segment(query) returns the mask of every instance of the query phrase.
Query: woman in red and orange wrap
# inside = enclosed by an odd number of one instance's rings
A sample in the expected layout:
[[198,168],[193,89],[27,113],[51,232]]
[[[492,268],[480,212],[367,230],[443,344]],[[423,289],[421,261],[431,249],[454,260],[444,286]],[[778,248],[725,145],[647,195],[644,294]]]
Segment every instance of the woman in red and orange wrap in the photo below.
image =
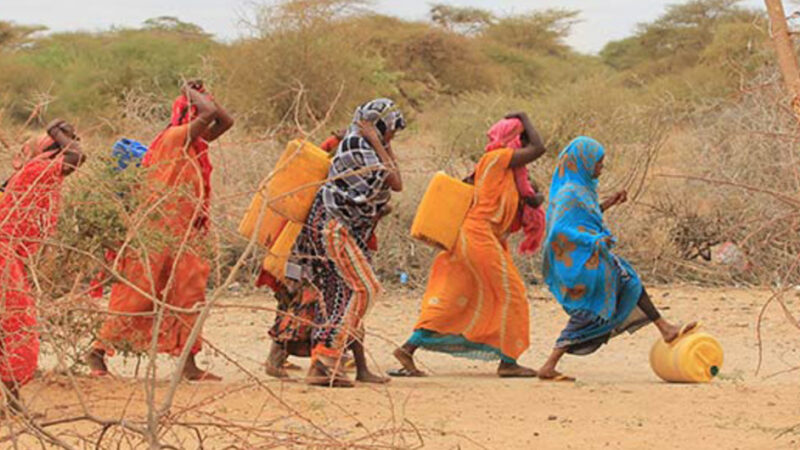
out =
[[29,140],[14,160],[15,172],[7,182],[5,192],[0,201],[0,376],[7,404],[12,412],[19,412],[22,407],[19,397],[19,389],[31,379],[37,367],[39,348],[36,306],[27,272],[29,258],[38,252],[42,243],[55,231],[60,209],[61,188],[64,178],[82,164],[84,159],[74,128],[64,120],[55,120],[48,125],[46,135]]
[[[208,153],[208,143],[217,139],[233,125],[233,119],[203,88],[202,82],[194,81],[182,87],[182,94],[174,101],[170,125],[157,136],[150,146],[142,164],[148,171],[141,193],[143,201],[141,226],[147,242],[142,249],[125,248],[118,268],[124,279],[112,286],[109,310],[112,314],[103,325],[88,361],[94,375],[101,376],[107,373],[104,357],[113,354],[115,349],[124,348],[142,352],[151,347],[155,332],[157,352],[177,356],[182,352],[188,341],[198,315],[197,306],[205,302],[205,293],[210,266],[202,245],[210,225],[209,214],[212,168]],[[197,368],[195,357],[202,347],[202,338],[198,337],[192,344],[191,352],[183,369],[184,377],[191,380],[219,380],[217,376]],[[157,320],[159,312],[156,303],[164,302],[161,320]]]

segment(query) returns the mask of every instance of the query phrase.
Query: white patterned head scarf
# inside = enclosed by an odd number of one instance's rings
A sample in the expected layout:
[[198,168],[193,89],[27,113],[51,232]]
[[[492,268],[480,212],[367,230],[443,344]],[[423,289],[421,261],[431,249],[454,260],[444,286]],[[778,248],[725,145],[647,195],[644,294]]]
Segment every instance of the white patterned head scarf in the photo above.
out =
[[406,128],[406,122],[402,113],[394,102],[387,98],[378,98],[364,104],[355,109],[351,130],[357,130],[358,122],[363,121],[372,122],[382,138],[388,130],[396,131]]

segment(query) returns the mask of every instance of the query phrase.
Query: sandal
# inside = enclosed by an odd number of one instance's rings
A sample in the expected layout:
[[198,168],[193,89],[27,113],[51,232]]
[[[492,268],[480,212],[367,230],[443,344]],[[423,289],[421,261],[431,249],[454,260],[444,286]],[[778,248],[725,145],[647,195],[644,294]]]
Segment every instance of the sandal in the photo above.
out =
[[424,372],[419,370],[413,370],[403,367],[399,369],[391,370],[387,371],[387,374],[392,377],[425,377],[429,376]]
[[549,377],[545,378],[540,376],[539,379],[543,381],[552,382],[573,382],[577,381],[575,377],[568,376],[563,374],[559,374],[553,377]]
[[525,367],[517,366],[512,368],[506,369],[498,369],[497,373],[500,378],[535,378],[539,376],[536,370]]

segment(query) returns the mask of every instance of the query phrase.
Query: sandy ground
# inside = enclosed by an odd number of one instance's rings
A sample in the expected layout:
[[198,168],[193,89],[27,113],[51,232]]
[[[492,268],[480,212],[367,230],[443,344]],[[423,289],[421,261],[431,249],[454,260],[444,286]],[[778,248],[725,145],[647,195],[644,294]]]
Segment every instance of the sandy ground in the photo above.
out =
[[[771,375],[800,363],[799,331],[788,324],[777,305],[768,309],[764,322],[765,359],[761,374],[756,377],[757,347],[754,330],[759,309],[770,293],[764,291],[725,289],[655,288],[652,296],[668,318],[703,320],[706,330],[717,336],[726,351],[721,375],[711,384],[697,385],[668,384],[660,381],[649,368],[648,352],[658,333],[651,326],[632,336],[621,336],[592,356],[566,358],[561,369],[580,378],[575,384],[551,383],[534,380],[503,380],[494,376],[495,365],[422,352],[419,359],[432,376],[424,379],[396,379],[386,387],[362,385],[350,390],[330,390],[269,379],[261,368],[269,343],[266,333],[273,314],[254,308],[274,306],[268,295],[233,295],[223,303],[249,306],[215,310],[206,329],[206,338],[221,351],[204,350],[200,362],[225,377],[224,383],[185,383],[180,386],[171,413],[174,421],[227,423],[227,431],[207,426],[204,448],[262,448],[269,442],[292,448],[291,432],[327,443],[446,448],[712,448],[725,449],[800,448],[800,429],[785,431],[800,422],[800,371]],[[81,403],[97,416],[139,418],[144,415],[143,384],[132,377],[137,361],[118,357],[111,362],[117,379],[93,380],[83,377],[73,380],[50,372],[24,389],[24,396],[32,402],[32,409],[44,413],[46,422],[81,414]],[[394,293],[376,305],[368,319],[368,348],[378,371],[396,367],[390,355],[393,346],[405,340],[417,316],[419,294],[408,291]],[[567,317],[542,289],[531,289],[531,347],[520,363],[538,367]],[[101,428],[83,421],[46,428],[79,448],[93,448]],[[164,437],[177,448],[200,448],[191,432],[174,429]],[[112,428],[102,442],[131,448]],[[174,363],[167,358],[159,362],[159,376],[168,377]],[[164,380],[155,394],[161,399],[168,383]],[[800,294],[788,303],[795,312],[800,302]],[[13,427],[2,426],[0,435],[7,435]],[[93,442],[81,441],[78,435],[90,436]],[[30,443],[20,448],[41,448]],[[53,363],[44,355],[44,365]],[[294,360],[305,367],[308,361]],[[233,358],[241,368],[226,359]]]

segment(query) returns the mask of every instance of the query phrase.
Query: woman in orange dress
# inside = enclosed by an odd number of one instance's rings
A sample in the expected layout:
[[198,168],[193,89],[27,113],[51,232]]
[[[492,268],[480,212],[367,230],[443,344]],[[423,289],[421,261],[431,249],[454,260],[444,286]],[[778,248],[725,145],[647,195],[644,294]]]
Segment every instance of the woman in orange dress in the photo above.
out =
[[[145,249],[125,248],[119,269],[124,279],[112,286],[109,310],[112,315],[103,325],[88,361],[94,375],[101,376],[107,373],[104,356],[113,354],[115,349],[128,349],[141,352],[151,348],[153,333],[157,333],[157,351],[175,356],[180,355],[186,345],[198,314],[197,305],[204,303],[207,280],[210,272],[210,265],[205,256],[203,243],[209,226],[210,186],[211,165],[208,155],[208,143],[217,139],[233,125],[233,120],[215,100],[205,93],[201,82],[193,81],[186,85],[174,103],[171,124],[153,141],[142,163],[148,170],[143,192],[142,240],[147,242]],[[199,336],[192,344],[191,353],[183,369],[184,377],[190,380],[217,380],[221,378],[197,368],[194,356],[201,350],[202,340]],[[161,313],[160,326],[155,331],[156,321]],[[154,301],[163,308],[160,312]]]
[[32,379],[37,366],[39,347],[35,302],[25,268],[29,257],[37,253],[42,242],[54,232],[58,220],[62,185],[63,179],[83,163],[84,158],[73,127],[63,120],[55,120],[48,126],[46,135],[27,142],[14,162],[16,171],[7,182],[5,192],[0,201],[0,300],[0,374],[7,403],[12,412],[20,412],[19,388]]
[[495,125],[489,134],[492,141],[477,165],[474,176],[475,196],[453,249],[438,254],[432,267],[422,305],[422,310],[412,335],[403,346],[395,350],[394,355],[402,365],[402,369],[389,373],[394,376],[425,376],[414,364],[413,354],[419,348],[470,358],[500,361],[497,372],[500,377],[535,377],[537,372],[517,364],[517,359],[529,346],[529,308],[524,284],[513,262],[507,238],[522,209],[521,196],[514,170],[534,161],[544,154],[545,148],[526,114],[517,112]]

